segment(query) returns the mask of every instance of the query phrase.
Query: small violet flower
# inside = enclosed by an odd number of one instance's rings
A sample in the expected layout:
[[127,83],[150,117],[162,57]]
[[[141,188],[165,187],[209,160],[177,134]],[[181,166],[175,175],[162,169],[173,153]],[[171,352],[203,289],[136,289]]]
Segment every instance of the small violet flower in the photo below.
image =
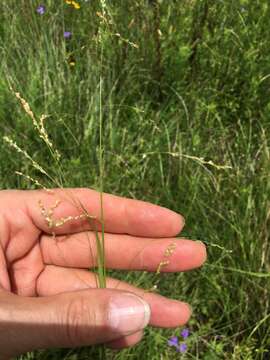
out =
[[72,35],[73,34],[69,31],[64,31],[64,38],[70,38]]
[[178,347],[178,339],[175,335],[174,337],[172,337],[168,340],[168,344],[169,346],[173,346]]
[[45,12],[45,6],[43,5],[39,5],[36,10],[38,14],[43,15]]
[[[169,346],[175,347],[177,352],[181,352],[182,353],[186,352],[188,347],[186,343],[179,343],[179,340],[177,336],[174,336],[170,338],[167,343],[168,343]],[[189,334],[190,334],[188,329],[186,328],[184,328],[181,332],[181,337],[185,340],[188,338]]]
[[187,338],[189,335],[189,330],[186,328],[182,330],[181,335],[183,338],[183,339],[187,339]]
[[184,353],[187,349],[187,344],[183,343],[182,342],[178,348],[181,353]]

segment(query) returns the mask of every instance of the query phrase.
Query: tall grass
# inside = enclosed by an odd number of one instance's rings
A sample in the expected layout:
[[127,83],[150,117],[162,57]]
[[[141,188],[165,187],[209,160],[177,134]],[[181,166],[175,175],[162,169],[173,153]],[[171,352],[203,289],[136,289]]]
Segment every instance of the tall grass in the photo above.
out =
[[[47,12],[42,18],[35,13],[36,2],[10,0],[0,5],[1,66],[0,89],[0,134],[10,136],[54,177],[55,165],[50,162],[48,149],[41,145],[33,127],[16,102],[9,89],[9,84],[27,99],[37,114],[47,114],[46,127],[57,148],[64,155],[61,160],[62,186],[87,186],[104,191],[154,202],[184,214],[187,223],[182,236],[205,240],[208,245],[209,261],[201,270],[188,273],[160,275],[159,288],[161,294],[191,302],[194,311],[190,326],[192,334],[186,359],[267,359],[269,355],[269,289],[269,200],[270,196],[269,103],[270,68],[268,35],[270,8],[267,0],[205,1],[167,1],[125,0],[107,2],[106,20],[101,17],[103,7],[99,1],[81,2],[82,8],[77,12],[65,7],[64,2],[46,1]],[[166,340],[173,331],[150,329],[139,346],[116,353],[106,350],[106,359],[171,359],[180,357],[167,347]],[[23,188],[36,187],[27,180],[13,174],[18,170],[48,185],[47,180],[15,152],[11,153],[6,144],[0,143],[1,188]],[[94,347],[90,349],[44,351],[29,355],[28,359],[71,359],[100,358],[99,349]],[[150,288],[155,281],[155,274],[109,272],[109,274]],[[73,38],[67,41],[63,39],[63,30],[73,31]],[[67,63],[72,54],[76,63],[73,68]],[[212,166],[212,162],[226,167]]]

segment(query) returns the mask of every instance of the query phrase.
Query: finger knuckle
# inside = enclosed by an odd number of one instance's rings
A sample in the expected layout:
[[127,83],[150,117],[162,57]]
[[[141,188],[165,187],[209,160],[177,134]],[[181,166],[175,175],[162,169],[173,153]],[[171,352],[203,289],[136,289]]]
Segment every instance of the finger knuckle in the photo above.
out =
[[67,340],[71,346],[85,345],[89,345],[92,341],[94,330],[96,326],[96,316],[95,311],[90,311],[89,306],[89,302],[84,296],[81,296],[71,299],[67,307],[66,316],[66,332]]

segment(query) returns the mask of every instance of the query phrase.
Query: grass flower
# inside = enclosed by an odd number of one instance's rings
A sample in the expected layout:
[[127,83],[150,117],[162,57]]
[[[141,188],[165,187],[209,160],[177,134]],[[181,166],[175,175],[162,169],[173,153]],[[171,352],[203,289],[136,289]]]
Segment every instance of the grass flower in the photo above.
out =
[[45,9],[46,10],[44,5],[39,5],[36,10],[38,14],[42,15],[45,13]]

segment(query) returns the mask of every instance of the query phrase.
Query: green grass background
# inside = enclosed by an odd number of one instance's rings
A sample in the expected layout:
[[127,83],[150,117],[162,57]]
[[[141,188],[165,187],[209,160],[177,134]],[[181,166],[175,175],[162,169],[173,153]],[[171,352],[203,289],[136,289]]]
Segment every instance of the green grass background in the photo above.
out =
[[[154,359],[221,359],[266,360],[270,358],[270,275],[269,271],[270,187],[269,117],[270,107],[270,60],[269,29],[270,9],[269,0],[151,0],[79,1],[81,9],[75,10],[63,1],[44,0],[47,12],[42,16],[36,13],[38,2],[26,0],[8,0],[0,3],[0,133],[11,137],[51,174],[57,176],[55,163],[10,89],[9,84],[29,102],[36,115],[47,114],[46,129],[62,155],[62,185],[99,188],[100,163],[99,158],[99,128],[101,120],[103,130],[102,139],[104,147],[104,191],[115,194],[144,200],[168,207],[183,214],[186,219],[186,227],[181,235],[206,241],[208,245],[208,262],[203,268],[189,273],[160,275],[159,288],[163,295],[190,302],[194,311],[189,327],[191,332],[186,355],[180,355],[167,346],[167,338],[179,331],[148,328],[141,343],[135,347],[117,353],[100,347],[68,350],[48,350],[25,355],[19,359]],[[0,188],[34,188],[32,183],[14,174],[17,170],[36,178],[49,186],[49,182],[20,155],[0,141]],[[155,275],[143,273],[116,273],[118,277],[146,287],[151,287],[156,281]],[[72,38],[65,40],[62,33],[67,30],[72,32]],[[228,166],[232,168],[219,168],[211,163]],[[69,66],[71,57],[75,62],[75,66]],[[97,15],[103,11],[105,19]]]

